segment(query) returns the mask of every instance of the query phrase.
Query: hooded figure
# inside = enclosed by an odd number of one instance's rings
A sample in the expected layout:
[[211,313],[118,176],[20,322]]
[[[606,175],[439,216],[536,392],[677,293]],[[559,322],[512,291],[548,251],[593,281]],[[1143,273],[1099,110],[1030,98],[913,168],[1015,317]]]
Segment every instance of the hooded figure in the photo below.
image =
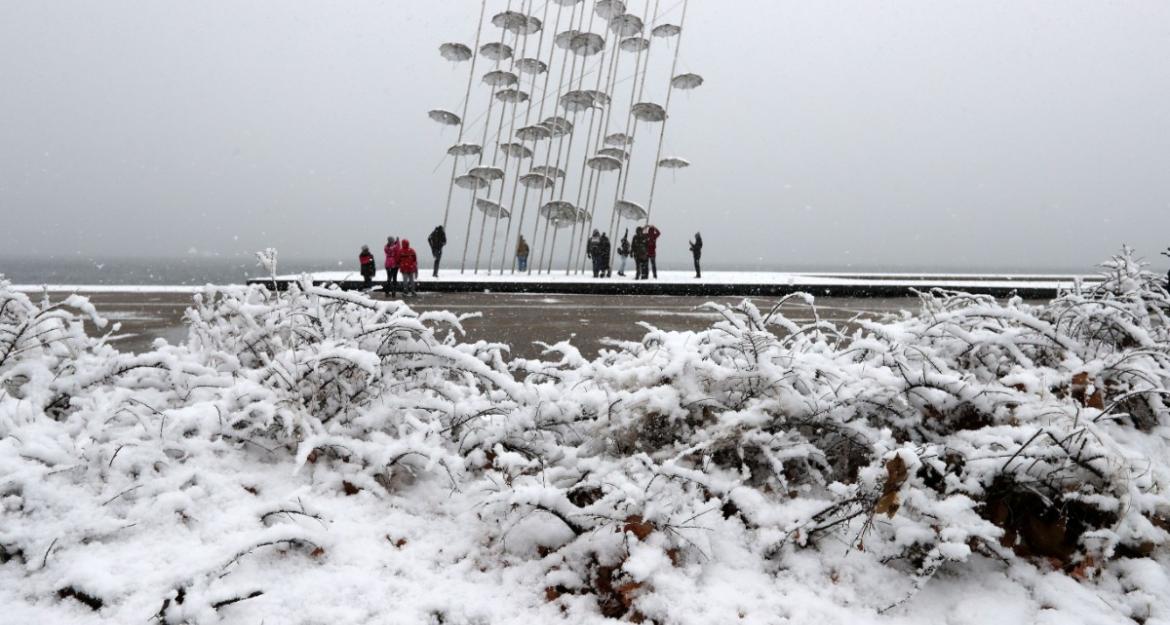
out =
[[398,266],[398,252],[400,248],[399,243],[397,238],[391,236],[387,238],[387,242],[384,247],[385,263],[385,267],[387,271],[387,280],[383,288],[383,292],[392,296],[396,294],[397,288],[397,280],[399,271]]
[[700,261],[702,253],[703,242],[700,233],[696,232],[694,240],[690,244],[690,250],[692,254],[696,273],[696,278],[701,278],[701,274]]
[[620,258],[620,262],[618,276],[625,276],[625,269],[628,258],[631,254],[631,248],[629,238],[629,232],[627,227],[624,233],[618,248],[617,252]]
[[376,265],[374,257],[367,246],[363,244],[359,257],[360,273],[363,278],[364,284],[364,288],[368,290],[372,287],[372,280],[376,273]]
[[631,251],[635,260],[636,274],[636,280],[642,280],[647,279],[649,271],[648,264],[649,255],[648,238],[640,225],[635,231],[631,246]]
[[410,242],[403,238],[399,244],[398,257],[398,268],[404,279],[403,284],[404,296],[412,296],[416,295],[416,282],[418,271],[418,263],[416,251],[410,247]]
[[605,261],[602,255],[602,239],[599,230],[595,229],[587,244],[586,251],[586,255],[592,260],[593,278],[599,278],[603,269]]
[[433,277],[437,278],[443,249],[447,242],[444,227],[440,225],[436,227],[428,237],[427,241],[431,249],[434,261]]
[[519,235],[516,250],[517,267],[519,271],[523,272],[527,271],[527,264],[530,251],[529,245],[522,235]]

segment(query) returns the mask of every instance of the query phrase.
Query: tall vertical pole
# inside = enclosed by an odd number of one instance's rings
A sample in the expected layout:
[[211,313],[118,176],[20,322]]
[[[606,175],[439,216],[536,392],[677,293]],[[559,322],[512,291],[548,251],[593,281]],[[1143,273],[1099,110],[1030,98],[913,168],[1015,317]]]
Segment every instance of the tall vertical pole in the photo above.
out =
[[[513,190],[509,206],[510,211],[505,231],[505,239],[500,260],[500,273],[502,274],[504,270],[510,242],[512,219],[515,213],[515,205],[518,190],[520,186],[525,186],[525,190],[521,204],[520,218],[516,228],[518,235],[522,230],[526,214],[528,191],[528,187],[519,183],[521,172],[518,166],[513,182]],[[540,33],[534,58],[539,61],[543,45],[544,37],[548,27],[549,6],[553,0],[546,0]],[[539,74],[533,74],[532,84],[524,118],[524,127],[531,125],[531,114],[536,95],[537,82]],[[533,139],[532,143],[533,159],[537,148],[537,140]],[[547,89],[548,75],[549,71],[546,65],[545,72],[546,76],[545,83]],[[513,253],[512,271],[514,274],[516,258]],[[527,34],[524,45],[527,55]],[[542,92],[541,115],[543,112],[543,94]]]
[[[563,80],[570,53],[566,46],[563,53],[561,68],[557,78],[557,86],[556,93],[553,99],[553,111],[555,115],[564,83]],[[538,213],[534,223],[531,245],[535,245],[539,234],[541,222],[539,211],[543,206],[546,189],[542,187],[538,195]],[[553,44],[551,50],[549,68],[550,75],[556,51],[556,37],[561,33],[554,33]],[[540,260],[536,263],[531,262],[531,255],[527,273],[531,274],[534,264],[538,266],[543,262],[544,244],[540,246]],[[577,17],[578,3],[574,3],[569,20],[569,27],[571,30]],[[553,141],[550,137],[545,156],[545,164],[547,168],[551,156]],[[557,165],[553,165],[554,171],[559,169],[560,150],[563,137],[558,137],[557,156]],[[567,183],[562,177],[554,175],[555,187]],[[544,220],[545,226],[545,239],[547,239],[548,229],[550,219],[547,215]],[[560,26],[560,13],[558,9],[558,30]],[[544,100],[542,100],[541,110],[543,115]],[[547,82],[546,80],[545,96],[547,100]]]
[[647,212],[645,223],[649,224],[653,207],[654,195],[659,169],[659,163],[661,159],[667,123],[669,119],[669,111],[672,95],[674,91],[673,80],[676,75],[682,40],[685,33],[685,22],[689,0],[683,0],[682,16],[680,20],[680,29],[684,29],[679,33],[675,49],[675,53],[669,78],[667,96],[664,108],[666,115],[661,126],[657,152],[655,160],[646,212]]
[[[465,273],[467,256],[471,235],[473,218],[479,193],[478,185],[473,192],[469,210],[464,249],[461,263],[460,274]],[[491,122],[497,87],[493,84],[486,118],[484,124],[484,130],[478,162],[480,166],[483,162],[484,152],[488,149],[487,142]],[[506,30],[501,33],[500,42],[501,47],[505,42]],[[495,69],[499,70],[500,62],[498,58],[495,63]],[[508,10],[510,10],[511,0],[508,0]],[[493,151],[493,162],[497,152]],[[490,193],[490,182],[488,188]],[[480,53],[477,49],[476,54]]]
[[[474,80],[479,48],[484,20],[486,13],[487,0],[482,0],[481,11],[476,33],[475,42],[472,52],[471,64],[463,107],[459,130],[456,145],[462,142],[470,100],[471,90]],[[443,224],[444,231],[446,231],[454,186],[454,181],[457,176],[459,157],[454,155],[448,192],[444,211]]]

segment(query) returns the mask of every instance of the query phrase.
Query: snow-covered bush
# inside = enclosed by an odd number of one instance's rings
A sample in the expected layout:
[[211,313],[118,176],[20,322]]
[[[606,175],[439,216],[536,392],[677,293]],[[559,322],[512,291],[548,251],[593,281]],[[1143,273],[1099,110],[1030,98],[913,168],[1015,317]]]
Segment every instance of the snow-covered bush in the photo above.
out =
[[[721,318],[701,332],[670,332],[647,326],[642,341],[615,343],[592,362],[567,343],[549,345],[543,360],[510,360],[506,345],[460,342],[465,315],[414,312],[402,304],[300,283],[282,294],[260,287],[206,288],[188,312],[189,340],[135,355],[120,353],[84,327],[105,324],[82,297],[38,304],[0,282],[0,598],[32,620],[90,608],[111,622],[211,623],[227,618],[368,623],[350,593],[413,595],[419,622],[530,622],[532,614],[679,623],[696,607],[696,622],[763,618],[785,608],[787,592],[765,591],[769,583],[799,584],[825,605],[852,605],[869,613],[897,608],[939,574],[992,576],[986,562],[1001,562],[1016,580],[1035,579],[1047,569],[1094,592],[1111,592],[1116,612],[1135,619],[1170,618],[1170,603],[1152,589],[1170,584],[1158,571],[1170,553],[1170,416],[1170,295],[1127,249],[1104,266],[1104,283],[1065,294],[1043,306],[949,292],[922,293],[920,313],[836,325],[819,319],[811,296],[790,297],[765,312],[750,302],[707,307]],[[754,599],[711,597],[724,575],[756,587]],[[496,598],[472,610],[461,597],[435,598],[435,586]],[[813,311],[813,323],[799,324],[784,314],[794,306]]]

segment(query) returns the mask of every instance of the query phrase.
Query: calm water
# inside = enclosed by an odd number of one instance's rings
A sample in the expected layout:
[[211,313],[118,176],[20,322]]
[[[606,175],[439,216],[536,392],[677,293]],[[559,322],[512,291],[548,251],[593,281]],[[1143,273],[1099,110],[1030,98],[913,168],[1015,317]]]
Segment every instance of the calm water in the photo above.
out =
[[[229,284],[242,283],[247,279],[267,275],[253,257],[213,258],[194,256],[164,259],[73,257],[50,257],[43,258],[0,258],[0,275],[17,284],[104,285],[178,285]],[[1040,271],[1047,273],[1092,273],[1092,267],[1058,269],[1050,268],[978,268],[947,266],[923,267],[893,266],[800,266],[759,263],[732,265],[717,263],[703,263],[706,270],[860,272],[925,272],[936,273],[955,272],[1026,273]],[[284,274],[318,271],[357,271],[356,259],[290,259],[280,259],[278,272]],[[659,269],[689,270],[691,264],[662,262]],[[422,266],[427,269],[432,261],[428,252],[419,255]],[[457,260],[447,260],[447,267],[457,266]]]

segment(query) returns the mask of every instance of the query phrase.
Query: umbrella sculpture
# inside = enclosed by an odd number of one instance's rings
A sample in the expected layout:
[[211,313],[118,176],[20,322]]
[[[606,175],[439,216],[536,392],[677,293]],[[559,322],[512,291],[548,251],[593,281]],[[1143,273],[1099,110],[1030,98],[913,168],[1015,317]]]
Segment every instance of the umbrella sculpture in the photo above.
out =
[[[484,0],[474,46],[453,42],[439,44],[440,57],[453,63],[471,62],[468,96],[461,106],[475,108],[486,96],[471,94],[470,85],[477,80],[491,89],[487,98],[503,111],[493,115],[466,109],[461,115],[441,107],[428,112],[428,117],[440,125],[460,127],[460,138],[445,151],[454,160],[480,158],[460,175],[453,168],[450,185],[492,197],[472,197],[472,208],[488,217],[508,220],[500,238],[525,230],[527,192],[540,196],[526,227],[531,231],[534,217],[554,230],[580,227],[583,234],[596,217],[609,219],[611,237],[618,220],[648,220],[651,216],[658,169],[680,171],[692,165],[687,159],[661,154],[674,90],[696,90],[706,82],[701,73],[676,73],[689,0],[660,4],[661,0],[509,0],[507,10],[489,14]],[[654,151],[642,147],[646,124],[657,125],[658,153],[637,157],[633,151]],[[463,138],[463,129],[475,125],[485,136],[472,142]],[[649,198],[630,197],[647,192],[643,185],[631,185],[631,178],[650,177]],[[614,200],[611,206],[598,205],[602,184]],[[650,60],[664,52],[674,54],[667,74],[665,63]],[[571,268],[580,250],[570,243],[567,260]],[[544,7],[544,15],[529,15],[535,5]],[[557,254],[554,234],[549,269]],[[513,195],[510,207],[504,202],[505,189]],[[567,188],[576,188],[576,201],[566,195]],[[476,59],[495,67],[476,69]],[[535,235],[530,240],[534,248],[539,242]],[[666,87],[665,101],[658,99]],[[515,190],[524,190],[523,201]]]

